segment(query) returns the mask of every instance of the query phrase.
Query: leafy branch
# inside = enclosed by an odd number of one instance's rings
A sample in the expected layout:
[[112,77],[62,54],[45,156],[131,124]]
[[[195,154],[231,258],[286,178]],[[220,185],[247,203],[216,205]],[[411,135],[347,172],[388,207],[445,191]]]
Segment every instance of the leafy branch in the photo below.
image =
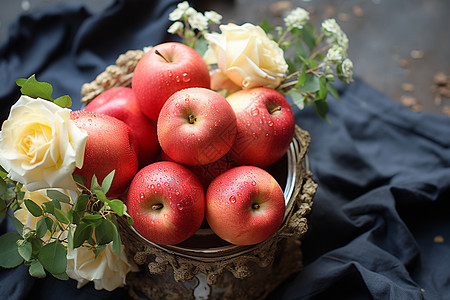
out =
[[[29,266],[30,275],[41,278],[46,276],[46,271],[59,279],[69,279],[66,272],[67,262],[67,251],[80,247],[87,247],[94,252],[96,258],[110,242],[115,255],[120,255],[121,249],[121,242],[116,217],[126,217],[129,223],[132,224],[132,219],[126,212],[126,207],[120,199],[109,200],[106,196],[114,177],[114,170],[99,184],[97,178],[93,176],[90,190],[85,185],[85,180],[82,176],[74,175],[81,192],[73,203],[68,195],[57,190],[47,189],[46,194],[48,200],[40,204],[26,196],[21,184],[8,178],[4,169],[0,169],[0,217],[2,218],[8,215],[16,228],[17,233],[10,232],[0,236],[0,266],[6,268],[12,268],[22,264]],[[22,223],[14,216],[14,212],[20,209],[24,209],[37,221],[33,229]]]

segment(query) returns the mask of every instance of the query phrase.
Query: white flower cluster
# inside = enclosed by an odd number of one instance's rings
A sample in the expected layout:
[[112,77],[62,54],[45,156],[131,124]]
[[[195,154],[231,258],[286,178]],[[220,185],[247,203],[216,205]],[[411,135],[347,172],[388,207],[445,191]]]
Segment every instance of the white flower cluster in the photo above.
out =
[[181,33],[187,24],[193,29],[196,29],[200,31],[205,31],[210,23],[219,24],[222,18],[221,15],[213,11],[208,11],[203,14],[190,7],[188,2],[185,1],[178,4],[176,9],[169,14],[169,20],[174,21],[167,31],[172,34]]
[[295,28],[300,29],[302,29],[305,24],[308,23],[309,19],[309,12],[299,7],[290,12],[284,19],[284,22],[288,30],[291,30]]
[[[348,42],[348,38],[344,31],[340,27],[337,23],[335,19],[327,19],[322,22],[321,28],[323,33],[326,38],[326,42],[330,45],[326,56],[325,61],[329,61],[335,64],[341,64],[341,71],[339,75],[343,76],[348,84],[353,81],[353,64],[351,60],[347,56]],[[328,77],[333,77],[333,75],[327,73]]]

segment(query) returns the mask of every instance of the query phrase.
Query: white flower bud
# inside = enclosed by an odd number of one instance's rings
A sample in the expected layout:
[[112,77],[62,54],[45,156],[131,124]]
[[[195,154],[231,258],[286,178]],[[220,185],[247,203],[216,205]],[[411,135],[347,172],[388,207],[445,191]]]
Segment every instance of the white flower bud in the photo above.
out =
[[217,24],[221,23],[222,17],[221,15],[214,11],[206,11],[205,13],[205,17],[211,22]]
[[285,24],[288,30],[295,28],[301,29],[309,20],[309,12],[299,7],[294,10],[291,11],[284,19]]
[[351,60],[347,58],[343,61],[342,66],[342,75],[346,78],[346,82],[349,83],[353,81],[353,64]]
[[176,22],[175,22],[168,28],[167,32],[173,34],[174,34],[182,30],[183,30],[184,26],[182,22],[178,21]]

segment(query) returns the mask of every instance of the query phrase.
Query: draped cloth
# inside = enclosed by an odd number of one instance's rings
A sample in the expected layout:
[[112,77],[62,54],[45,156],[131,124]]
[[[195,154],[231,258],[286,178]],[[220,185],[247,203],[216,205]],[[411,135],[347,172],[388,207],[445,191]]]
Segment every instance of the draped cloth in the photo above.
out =
[[[302,240],[304,269],[292,276],[270,294],[269,299],[450,299],[450,118],[433,114],[412,112],[358,78],[352,84],[338,84],[342,102],[330,97],[330,122],[321,121],[310,106],[301,111],[294,109],[297,124],[311,134],[312,139],[309,151],[310,166],[318,187],[312,211],[308,216],[309,230]],[[10,28],[8,37],[0,46],[0,86],[1,116],[3,121],[19,94],[15,79],[36,74],[37,80],[49,82],[53,85],[55,98],[69,93],[73,101],[73,109],[79,109],[81,84],[91,81],[121,54],[131,49],[139,49],[173,39],[165,33],[169,25],[168,15],[176,6],[177,0],[116,0],[111,6],[95,15],[79,4],[65,4],[34,12],[17,19]],[[92,283],[78,290],[74,280],[60,281],[49,275],[42,280],[29,276],[27,266],[11,269],[0,269],[0,299],[127,299],[127,291],[123,287],[112,292],[95,290]],[[15,230],[5,218],[0,224],[0,234]]]

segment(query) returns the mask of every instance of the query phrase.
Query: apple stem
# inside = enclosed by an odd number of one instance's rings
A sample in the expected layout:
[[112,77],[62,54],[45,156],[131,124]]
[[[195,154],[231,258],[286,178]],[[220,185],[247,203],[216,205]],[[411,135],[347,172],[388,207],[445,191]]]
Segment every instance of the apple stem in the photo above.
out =
[[155,54],[159,55],[161,57],[168,63],[171,63],[157,50],[155,50]]
[[272,114],[275,113],[277,111],[281,111],[282,107],[280,106],[278,106],[269,111],[271,115]]
[[256,209],[255,210],[260,208],[260,205],[256,203],[252,204],[252,209]]
[[190,124],[194,124],[196,120],[196,117],[195,119],[194,114],[193,116],[192,114],[188,116],[188,120]]
[[157,204],[152,205],[152,207],[151,207],[153,211],[159,210],[163,208],[163,205],[159,203]]

